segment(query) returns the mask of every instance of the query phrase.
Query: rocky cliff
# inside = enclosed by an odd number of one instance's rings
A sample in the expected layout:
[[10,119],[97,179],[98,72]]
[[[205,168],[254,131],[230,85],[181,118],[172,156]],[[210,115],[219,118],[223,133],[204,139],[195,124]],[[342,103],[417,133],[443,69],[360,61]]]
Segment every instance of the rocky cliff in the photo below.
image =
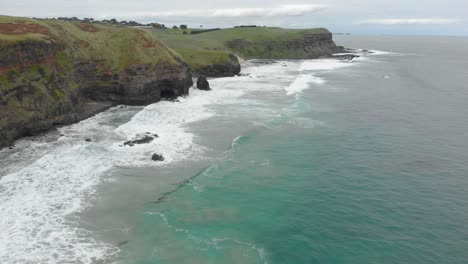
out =
[[165,98],[169,99],[188,94],[192,81],[191,73],[212,77],[231,76],[238,75],[241,70],[239,57],[246,59],[312,59],[343,51],[343,47],[337,47],[332,39],[332,35],[327,29],[313,29],[301,30],[274,28],[232,28],[192,35],[169,29],[152,31],[134,27],[110,26],[87,23],[29,19],[0,16],[0,148],[10,145],[16,139],[23,136],[35,135],[58,125],[69,124],[86,118],[116,104],[143,105],[153,103]]
[[254,27],[250,28],[236,28],[224,29],[192,35],[183,34],[175,30],[169,29],[159,30],[155,30],[155,34],[170,47],[182,55],[187,62],[194,73],[212,77],[227,76],[231,76],[239,74],[240,68],[238,57],[246,59],[311,59],[325,56],[329,56],[334,53],[343,52],[343,48],[336,45],[332,38],[332,34],[326,29],[321,28],[315,29],[292,29]]
[[244,58],[251,59],[313,59],[332,55],[332,54],[344,51],[344,48],[336,45],[332,38],[332,33],[325,29],[321,29],[321,32],[316,33],[304,31],[304,32],[292,38],[266,38],[259,40],[250,40],[241,38],[228,41],[225,44],[228,48],[238,54],[241,54]]
[[207,76],[212,77],[219,77],[232,76],[239,75],[241,71],[241,66],[238,58],[235,54],[231,53],[227,55],[228,60],[221,62],[214,62],[214,63],[194,68],[193,72],[197,75]]
[[0,17],[0,148],[10,145],[16,139],[23,136],[34,135],[47,130],[54,126],[76,122],[116,104],[143,105],[156,102],[164,98],[171,98],[188,94],[188,90],[192,85],[192,78],[188,67],[178,55],[156,39],[153,33],[141,29],[67,22],[37,20],[6,17]]

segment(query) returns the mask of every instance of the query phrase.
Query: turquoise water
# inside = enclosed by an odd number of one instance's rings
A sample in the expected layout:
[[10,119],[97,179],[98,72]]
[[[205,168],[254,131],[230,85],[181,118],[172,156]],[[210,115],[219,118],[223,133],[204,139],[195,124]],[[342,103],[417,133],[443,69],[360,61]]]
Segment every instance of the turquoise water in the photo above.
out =
[[[243,77],[211,79],[212,92],[191,90],[191,95],[176,102],[163,102],[145,107],[116,107],[87,120],[40,137],[18,141],[15,150],[0,150],[0,263],[113,263],[130,264],[177,263],[267,263],[271,264],[330,263],[468,263],[468,73],[468,39],[439,37],[347,37],[338,37],[337,43],[348,47],[382,50],[348,63],[329,59],[305,61],[282,61],[272,64],[248,62],[243,68]],[[146,132],[157,133],[160,137],[149,144],[132,147],[121,147],[122,143]],[[167,161],[155,164],[150,158],[153,153],[163,154]]]
[[[468,184],[467,91],[463,83],[456,82],[461,78],[468,79],[463,70],[467,68],[466,53],[451,54],[447,47],[466,44],[466,39],[449,39],[442,43],[437,39],[397,39],[398,44],[407,40],[405,48],[392,47],[391,37],[382,43],[350,38],[344,44],[395,51],[401,53],[372,58],[358,66],[330,71],[309,72],[328,80],[325,85],[310,83],[308,89],[285,99],[279,94],[263,96],[261,110],[253,117],[231,111],[229,116],[217,118],[234,128],[239,120],[253,119],[262,113],[272,111],[261,122],[262,126],[249,125],[222,157],[157,201],[146,205],[139,218],[135,233],[123,249],[124,263],[466,263],[468,259],[468,209]],[[257,91],[246,98],[260,98]],[[423,41],[433,52],[420,47]]]

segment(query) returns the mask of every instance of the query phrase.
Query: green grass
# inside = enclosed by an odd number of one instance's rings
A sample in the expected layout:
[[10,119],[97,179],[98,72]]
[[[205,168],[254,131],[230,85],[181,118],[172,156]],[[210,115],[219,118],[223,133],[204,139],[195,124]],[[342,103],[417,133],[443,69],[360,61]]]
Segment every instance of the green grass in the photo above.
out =
[[[34,120],[42,120],[50,115],[54,115],[62,106],[72,106],[77,102],[72,102],[77,89],[81,87],[83,81],[75,68],[76,64],[83,62],[94,62],[89,67],[96,67],[96,76],[119,74],[125,75],[132,66],[146,65],[155,70],[162,65],[181,64],[178,59],[180,55],[158,40],[153,31],[144,29],[118,26],[88,24],[76,22],[68,22],[52,20],[39,20],[23,18],[0,16],[0,60],[2,64],[0,71],[0,128],[24,124]],[[96,89],[109,85],[111,81],[103,81],[103,85],[96,85]]]
[[[269,46],[264,43],[273,43],[303,39],[305,35],[316,34],[329,33],[329,31],[323,28],[313,29],[290,29],[258,27],[254,28],[236,28],[224,29],[192,35],[188,35],[182,34],[183,30],[165,29],[154,29],[155,36],[184,57],[192,69],[218,63],[229,62],[229,53],[233,53],[245,59],[264,58],[292,58],[304,56],[299,51],[289,50],[276,46]],[[253,44],[251,47],[243,48],[235,48],[229,47],[228,42],[240,40],[249,42]],[[188,29],[187,33],[194,29]]]
[[190,67],[192,71],[202,67],[215,64],[222,64],[230,62],[229,54],[232,52],[221,50],[222,51],[214,50],[205,50],[199,49],[195,50],[189,49],[177,49],[177,51],[183,58],[187,63]]
[[[258,27],[254,28],[233,28],[225,29],[192,35],[187,35],[181,34],[182,30],[164,29],[155,29],[156,36],[167,43],[171,47],[178,47],[181,45],[195,45],[202,46],[202,48],[225,48],[224,44],[225,42],[237,39],[244,39],[253,42],[268,41],[275,40],[280,41],[285,40],[300,39],[306,34],[311,34],[330,33],[327,29],[322,28],[310,29],[287,29],[271,27]],[[187,40],[194,41],[194,43],[179,43],[184,40],[187,41]]]
[[60,59],[63,63],[66,59],[62,57],[67,56],[69,61],[99,60],[104,61],[110,70],[122,70],[135,64],[150,64],[155,65],[161,61],[168,63],[177,63],[175,58],[176,54],[157,39],[151,31],[145,29],[94,24],[88,24],[76,22],[69,22],[50,20],[36,20],[25,18],[20,18],[0,16],[0,27],[4,24],[14,24],[21,28],[21,23],[31,24],[38,27],[44,28],[49,31],[49,34],[42,34],[34,32],[26,32],[23,34],[3,34],[0,28],[0,46],[9,45],[27,40],[38,41],[45,41],[57,43],[57,41],[65,47],[64,53]]

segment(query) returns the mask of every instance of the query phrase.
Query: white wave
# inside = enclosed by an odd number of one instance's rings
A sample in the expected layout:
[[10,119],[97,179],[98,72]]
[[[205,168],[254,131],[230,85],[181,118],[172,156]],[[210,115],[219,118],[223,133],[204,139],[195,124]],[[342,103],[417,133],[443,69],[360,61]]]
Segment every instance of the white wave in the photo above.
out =
[[[101,176],[116,166],[165,166],[191,158],[202,157],[203,146],[196,144],[198,135],[186,124],[209,118],[217,114],[212,106],[218,104],[228,105],[231,101],[239,104],[239,98],[249,91],[268,91],[272,93],[284,93],[284,86],[289,93],[298,93],[307,87],[310,83],[323,84],[325,80],[305,72],[295,79],[300,70],[321,69],[333,69],[327,59],[303,62],[286,61],[244,69],[247,76],[209,80],[214,91],[207,92],[192,89],[189,97],[180,99],[180,102],[162,102],[144,107],[116,107],[79,123],[58,129],[63,136],[53,142],[22,140],[17,143],[17,150],[0,150],[0,178],[0,256],[0,263],[85,263],[104,262],[119,252],[117,247],[103,242],[80,226],[78,214],[84,211],[95,196],[96,187],[102,182]],[[160,135],[149,143],[132,146],[123,146],[123,142],[147,133]],[[165,162],[154,162],[150,159],[153,153],[163,154]],[[264,111],[266,115],[275,115],[275,110]],[[242,98],[242,103],[249,102],[256,99]],[[93,141],[86,142],[86,137]]]
[[[92,196],[100,180],[98,176],[111,167],[111,163],[107,154],[99,151],[99,147],[88,144],[82,139],[78,142],[72,138],[64,138],[60,140],[62,144],[54,145],[52,149],[39,152],[40,157],[27,166],[2,178],[0,182],[0,210],[1,214],[0,223],[0,263],[58,263],[63,262],[92,263],[93,259],[98,260],[103,260],[117,253],[119,249],[98,241],[90,236],[86,230],[79,228],[74,214],[82,211],[87,205],[86,198]],[[92,129],[93,119],[75,126]]]
[[[196,144],[197,135],[186,124],[209,118],[216,114],[210,106],[214,104],[226,104],[237,99],[249,90],[261,90],[272,86],[265,84],[255,85],[260,78],[237,77],[211,80],[212,91],[208,92],[192,89],[191,95],[185,98],[180,98],[180,102],[160,102],[143,108],[117,107],[76,124],[60,128],[59,133],[64,135],[57,140],[49,143],[43,141],[19,140],[13,155],[9,155],[11,150],[0,150],[1,164],[6,166],[0,170],[0,183],[0,263],[86,263],[103,261],[114,256],[118,251],[117,247],[100,241],[87,231],[80,228],[78,214],[89,206],[104,173],[117,166],[164,166],[191,158],[203,157],[195,154],[205,151],[203,147]],[[132,146],[123,146],[123,142],[148,132],[159,135],[151,143]],[[163,154],[165,162],[155,162],[150,159],[153,153]],[[119,126],[119,119],[131,120]],[[92,142],[85,142],[88,137]]]
[[373,55],[377,56],[382,55],[387,55],[396,54],[394,53],[385,51],[375,50],[369,50],[368,55]]
[[311,83],[319,84],[320,85],[325,83],[326,81],[322,78],[317,77],[312,75],[299,75],[289,86],[285,87],[286,92],[287,90],[287,95],[291,95],[299,93],[308,88],[309,88]]
[[364,50],[359,50],[362,52],[366,55],[369,56],[401,56],[412,55],[416,55],[414,54],[402,53],[386,51],[378,50],[371,49],[373,50],[368,50],[368,52],[364,52]]
[[333,70],[354,65],[354,63],[353,62],[349,62],[336,59],[317,59],[315,60],[308,60],[303,62],[300,66],[299,70],[302,71],[326,71]]
[[[214,113],[205,107],[211,103],[240,95],[237,91],[221,90],[210,92],[193,90],[190,97],[181,99],[180,103],[162,102],[145,107],[128,122],[118,127],[112,125],[109,120],[120,114],[124,115],[127,110],[116,108],[71,126],[60,128],[60,132],[65,135],[43,150],[43,142],[29,142],[29,146],[40,145],[40,147],[27,149],[37,149],[36,153],[31,153],[24,167],[14,166],[15,160],[6,158],[2,164],[12,163],[12,168],[1,170],[5,173],[0,181],[0,263],[92,263],[105,260],[115,255],[118,251],[118,247],[98,241],[93,235],[79,227],[79,219],[76,215],[88,207],[103,174],[110,169],[117,166],[155,166],[164,165],[183,160],[203,149],[193,142],[196,136],[185,124],[211,117]],[[122,146],[124,141],[146,132],[157,133],[160,137],[148,144],[136,145],[132,147]],[[151,160],[152,153],[162,153],[166,161],[157,164]],[[85,142],[87,137],[93,142]]]

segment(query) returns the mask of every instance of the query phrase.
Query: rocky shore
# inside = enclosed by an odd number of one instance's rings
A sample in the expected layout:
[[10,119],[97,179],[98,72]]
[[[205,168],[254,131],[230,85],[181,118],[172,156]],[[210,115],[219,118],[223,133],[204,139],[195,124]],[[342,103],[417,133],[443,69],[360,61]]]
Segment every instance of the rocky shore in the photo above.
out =
[[[333,42],[331,33],[321,28],[316,32],[295,33],[295,37],[278,39],[274,36],[260,41],[252,41],[247,38],[219,40],[222,46],[228,50],[223,52],[227,57],[197,67],[187,64],[183,58],[157,39],[155,34],[138,28],[95,25],[74,22],[52,21],[40,21],[31,19],[3,17],[0,28],[0,148],[11,146],[15,140],[22,137],[38,135],[56,126],[74,123],[87,118],[118,104],[135,105],[146,105],[165,99],[170,100],[189,94],[189,88],[193,86],[192,75],[211,77],[234,76],[240,74],[241,66],[239,58],[278,59],[308,59],[327,56],[344,51]],[[210,90],[209,85],[203,77],[198,84],[199,89]],[[203,55],[212,52],[204,50]]]

